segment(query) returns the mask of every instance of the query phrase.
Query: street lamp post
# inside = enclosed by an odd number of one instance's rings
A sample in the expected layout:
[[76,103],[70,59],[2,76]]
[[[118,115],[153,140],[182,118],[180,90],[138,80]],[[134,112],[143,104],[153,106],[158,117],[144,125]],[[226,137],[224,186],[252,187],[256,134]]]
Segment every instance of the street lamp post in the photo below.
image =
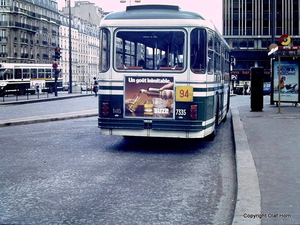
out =
[[[276,15],[275,8],[275,0],[271,0],[271,42],[272,44],[275,43],[276,30],[275,21],[275,13]],[[270,63],[271,81],[271,86],[272,90],[274,90],[273,87],[274,84],[273,83],[274,78],[273,69],[273,59],[275,55],[276,54],[272,54],[270,59]],[[274,105],[273,92],[273,91],[271,92],[270,103],[272,105]]]
[[72,93],[72,50],[71,33],[71,0],[68,1],[69,13],[69,93]]

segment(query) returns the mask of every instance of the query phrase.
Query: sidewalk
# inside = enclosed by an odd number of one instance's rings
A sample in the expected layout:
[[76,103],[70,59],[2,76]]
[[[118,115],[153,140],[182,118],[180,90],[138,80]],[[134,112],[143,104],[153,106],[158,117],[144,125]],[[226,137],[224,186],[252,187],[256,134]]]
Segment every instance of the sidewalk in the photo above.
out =
[[1,97],[0,98],[0,106],[3,105],[21,104],[34,103],[34,102],[49,101],[58,100],[70,98],[84,97],[86,96],[95,95],[90,91],[86,91],[69,93],[66,91],[62,91],[57,93],[56,97],[54,93],[43,93],[31,95],[30,94],[26,95],[22,95],[16,96],[17,95],[12,95]]
[[278,107],[271,105],[268,97],[265,98],[263,111],[257,112],[251,112],[250,105],[250,96],[234,96],[230,98],[233,103],[242,97],[244,102],[243,106],[231,107],[236,147],[236,154],[238,190],[236,209],[233,224],[266,225],[300,225],[300,153],[299,149],[300,143],[300,107],[295,107],[290,103],[281,103],[281,113],[278,113]]

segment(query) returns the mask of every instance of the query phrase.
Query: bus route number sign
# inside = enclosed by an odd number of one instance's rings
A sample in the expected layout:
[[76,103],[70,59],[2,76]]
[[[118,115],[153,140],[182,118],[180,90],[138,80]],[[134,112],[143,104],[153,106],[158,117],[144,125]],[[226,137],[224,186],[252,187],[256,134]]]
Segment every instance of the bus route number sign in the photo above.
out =
[[193,87],[191,86],[176,86],[176,101],[183,102],[192,102],[193,100]]

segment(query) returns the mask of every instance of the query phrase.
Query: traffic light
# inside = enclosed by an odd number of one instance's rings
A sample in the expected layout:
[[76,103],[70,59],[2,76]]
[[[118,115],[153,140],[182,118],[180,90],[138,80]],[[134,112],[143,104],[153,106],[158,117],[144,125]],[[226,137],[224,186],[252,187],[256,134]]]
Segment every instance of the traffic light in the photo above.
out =
[[55,59],[58,60],[62,57],[60,55],[61,53],[60,49],[61,50],[58,46],[56,49],[55,47]]

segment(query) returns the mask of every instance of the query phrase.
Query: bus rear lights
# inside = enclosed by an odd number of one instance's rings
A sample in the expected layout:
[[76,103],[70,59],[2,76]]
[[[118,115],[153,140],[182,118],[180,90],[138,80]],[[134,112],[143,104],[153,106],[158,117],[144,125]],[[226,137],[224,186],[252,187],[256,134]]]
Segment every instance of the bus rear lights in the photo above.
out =
[[197,120],[197,113],[198,115],[197,111],[198,113],[197,105],[190,105],[190,119],[193,120]]
[[109,102],[102,102],[102,106],[101,110],[103,111],[101,111],[102,117],[109,117]]

